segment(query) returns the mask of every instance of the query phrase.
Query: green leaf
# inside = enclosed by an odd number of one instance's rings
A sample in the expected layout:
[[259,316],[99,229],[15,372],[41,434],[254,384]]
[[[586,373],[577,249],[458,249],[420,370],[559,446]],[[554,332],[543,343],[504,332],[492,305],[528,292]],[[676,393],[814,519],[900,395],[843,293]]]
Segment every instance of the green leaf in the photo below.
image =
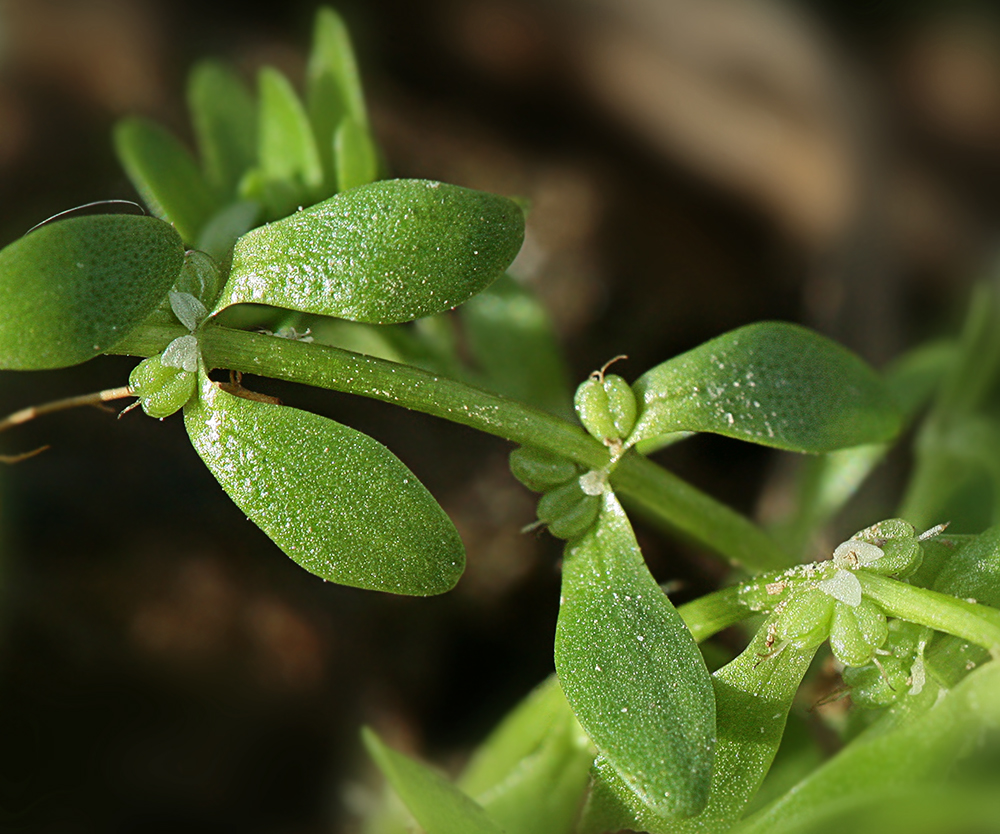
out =
[[438,773],[385,745],[372,730],[365,728],[362,732],[362,738],[369,753],[421,827],[429,834],[506,834],[503,830],[482,807]]
[[936,686],[928,684],[919,698],[926,708],[922,712],[909,704],[917,699],[910,699],[894,726],[883,728],[884,719],[854,740],[838,754],[772,803],[752,816],[734,830],[741,834],[779,834],[817,830],[819,824],[845,809],[880,800],[900,789],[912,789],[926,779],[930,788],[938,784],[959,757],[969,750],[970,740],[979,738],[984,728],[1000,726],[1000,665],[993,662],[972,673],[950,692],[944,693]]
[[637,380],[633,387],[641,402],[639,420],[629,442],[634,443],[685,430],[711,432],[760,444],[793,451],[814,453],[888,440],[899,431],[901,418],[887,386],[873,370],[853,353],[820,335],[799,326],[775,321],[745,326],[721,336],[653,368]]
[[34,370],[65,367],[81,363],[113,347],[156,308],[180,273],[184,257],[183,243],[175,230],[167,223],[151,217],[124,215],[95,215],[69,219],[42,226],[0,250],[0,309],[4,310],[0,334],[0,368]]
[[262,211],[262,206],[259,202],[251,200],[237,200],[222,208],[208,219],[203,227],[195,246],[210,256],[218,264],[228,264],[236,241],[256,225]]
[[172,134],[153,122],[131,116],[119,122],[114,129],[114,142],[118,157],[132,183],[154,214],[174,224],[184,241],[191,244],[197,240],[204,224],[219,207],[218,201],[191,154]]
[[419,180],[379,181],[339,194],[318,205],[247,233],[236,245],[231,273],[215,310],[237,303],[252,302],[369,323],[396,323],[447,310],[463,302],[498,278],[519,250],[523,237],[523,215],[516,203],[499,196],[439,183]]
[[[349,34],[343,21],[335,11],[324,7],[318,11],[314,28],[314,38],[307,71],[307,106],[317,145],[323,157],[323,162],[331,188],[340,180],[335,177],[336,169],[332,155],[337,129],[346,116],[367,135],[368,123],[359,75]],[[339,183],[338,189],[349,187]]]
[[556,676],[551,676],[532,691],[507,714],[500,723],[476,749],[457,783],[465,791],[471,795],[479,794],[494,788],[505,780],[524,758],[535,752],[544,742],[546,737],[565,715],[573,716]]
[[589,771],[595,752],[575,718],[554,675],[522,701],[502,722],[475,752],[469,765],[457,785],[480,803],[508,834],[569,834],[573,829],[589,779]]
[[712,675],[716,704],[717,745],[708,803],[699,815],[685,819],[666,819],[639,802],[607,764],[596,767],[594,788],[586,809],[581,834],[590,834],[623,828],[631,828],[659,834],[690,834],[727,831],[741,814],[762,783],[781,743],[788,714],[799,686],[815,652],[815,648],[800,648],[790,645],[775,653],[767,644],[768,629],[765,624],[741,655]]
[[299,194],[298,201],[308,205],[320,196],[323,180],[322,164],[310,123],[303,106],[290,82],[277,70],[266,66],[259,73],[259,92],[260,100],[258,138],[258,161],[264,181],[283,183]]
[[345,116],[338,127],[333,140],[333,165],[337,190],[342,191],[372,182],[377,179],[379,171],[378,152],[367,128],[359,123],[351,116]]
[[185,408],[185,425],[196,450],[234,502],[290,557],[312,573],[342,584],[408,595],[440,594],[452,588],[464,569],[464,550],[456,529],[424,486],[389,450],[370,437],[319,415],[231,395],[223,391],[201,372],[200,398]]
[[231,200],[244,173],[255,164],[257,151],[257,108],[252,96],[236,74],[223,64],[212,61],[205,61],[198,64],[190,74],[188,90],[188,105],[206,177],[224,200]]
[[563,572],[562,598],[556,632],[555,661],[561,685],[578,719],[598,749],[629,790],[646,807],[661,817],[691,816],[703,809],[708,798],[715,744],[715,700],[708,670],[690,632],[645,565],[626,515],[611,491],[603,494],[599,520],[582,538],[567,546]]
[[488,288],[460,308],[460,315],[471,353],[485,376],[484,384],[497,392],[571,419],[573,414],[569,374],[563,359],[549,315],[536,297],[508,275],[504,275]]

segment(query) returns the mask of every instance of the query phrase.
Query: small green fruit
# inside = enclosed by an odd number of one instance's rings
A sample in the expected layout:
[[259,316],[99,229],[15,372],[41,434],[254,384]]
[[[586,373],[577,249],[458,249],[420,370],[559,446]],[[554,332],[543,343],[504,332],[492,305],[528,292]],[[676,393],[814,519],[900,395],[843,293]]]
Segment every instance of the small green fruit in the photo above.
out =
[[583,534],[594,524],[600,509],[600,496],[586,494],[581,487],[578,478],[575,478],[545,494],[540,500],[538,506],[538,518],[546,524],[551,534],[562,539],[573,539]]
[[161,419],[171,415],[187,404],[195,393],[197,381],[197,374],[178,367],[162,365],[161,356],[155,356],[143,360],[132,372],[129,378],[129,382],[144,412],[152,417]]
[[617,375],[606,375],[601,371],[594,374],[578,386],[574,399],[576,411],[582,423],[589,433],[606,445],[627,438],[635,425],[637,410],[637,402],[631,388],[623,378]]
[[835,604],[835,600],[818,588],[806,587],[794,593],[782,609],[781,614],[775,625],[776,636],[779,640],[789,642],[800,648],[807,648],[820,645],[829,637]]
[[571,461],[547,451],[531,447],[519,447],[510,453],[509,463],[512,474],[525,486],[535,492],[546,492],[555,488],[580,475],[581,469]]
[[856,606],[838,604],[834,607],[830,638],[831,648],[835,656],[847,666],[860,666],[870,663],[876,652],[885,642],[889,634],[885,613],[869,600],[864,599]]
[[874,662],[858,667],[849,667],[843,671],[844,683],[851,688],[851,698],[854,704],[867,708],[878,708],[888,706],[894,703],[907,693],[910,686],[909,676],[910,670],[906,662],[892,655],[881,658],[878,666]]

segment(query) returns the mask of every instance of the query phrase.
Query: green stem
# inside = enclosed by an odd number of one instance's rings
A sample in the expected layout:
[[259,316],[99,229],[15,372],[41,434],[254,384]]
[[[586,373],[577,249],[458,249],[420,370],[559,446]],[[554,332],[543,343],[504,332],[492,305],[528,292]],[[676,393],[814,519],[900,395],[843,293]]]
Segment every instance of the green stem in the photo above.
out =
[[768,534],[748,519],[712,498],[646,458],[633,453],[623,457],[610,479],[614,488],[628,499],[629,506],[640,513],[675,529],[725,555],[735,564],[750,572],[775,571],[790,567],[795,562]]
[[959,599],[945,594],[917,587],[866,571],[860,570],[855,573],[861,584],[864,593],[883,608],[888,615],[933,628],[987,648],[995,658],[1000,656],[1000,610]]
[[[517,443],[541,448],[570,459],[592,470],[609,465],[609,451],[580,427],[554,415],[482,389],[408,365],[403,365],[329,346],[284,339],[210,325],[198,332],[199,345],[208,366],[292,381],[373,398],[447,419]],[[749,570],[776,570],[790,565],[790,558],[754,523],[634,452],[623,458],[612,476],[612,485],[642,513],[658,523],[683,532]],[[115,352],[147,357],[160,351],[183,330],[143,328],[115,347]]]
[[740,599],[739,586],[729,586],[708,594],[678,607],[678,612],[695,639],[699,643],[754,614]]

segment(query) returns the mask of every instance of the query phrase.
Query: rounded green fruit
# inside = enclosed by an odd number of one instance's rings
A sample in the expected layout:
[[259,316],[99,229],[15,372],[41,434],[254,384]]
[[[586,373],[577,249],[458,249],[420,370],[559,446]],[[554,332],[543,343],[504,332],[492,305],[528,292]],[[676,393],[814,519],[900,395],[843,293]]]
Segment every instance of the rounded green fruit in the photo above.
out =
[[870,663],[876,652],[885,642],[888,636],[887,620],[884,612],[869,600],[864,599],[856,606],[838,604],[834,606],[830,637],[831,648],[836,658],[847,666],[861,666]]
[[547,525],[551,535],[567,540],[576,538],[586,532],[594,524],[600,509],[600,496],[586,494],[581,487],[577,477],[546,493],[540,500],[538,506],[538,518]]
[[158,355],[144,360],[131,372],[129,383],[138,399],[141,407],[148,416],[161,419],[171,415],[186,405],[195,393],[197,382],[197,374],[179,367],[165,366],[162,362],[162,357]]
[[594,374],[578,386],[574,399],[575,408],[583,425],[592,436],[604,443],[620,441],[628,437],[635,424],[637,412],[637,402],[630,386],[622,377],[612,374],[606,375],[601,371]]
[[782,608],[780,616],[775,625],[776,637],[780,640],[789,642],[800,649],[819,645],[829,638],[835,602],[833,598],[816,587],[806,587],[796,592]]
[[570,460],[538,448],[525,446],[514,449],[509,456],[509,463],[512,474],[527,488],[536,492],[546,492],[580,475],[582,469]]

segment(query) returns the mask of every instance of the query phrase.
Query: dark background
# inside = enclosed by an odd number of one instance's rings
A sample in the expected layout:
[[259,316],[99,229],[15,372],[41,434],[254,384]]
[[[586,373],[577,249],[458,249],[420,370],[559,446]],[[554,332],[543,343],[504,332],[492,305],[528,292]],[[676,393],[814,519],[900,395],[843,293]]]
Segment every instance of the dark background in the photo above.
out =
[[[532,199],[528,244],[516,270],[549,305],[577,379],[620,352],[631,358],[615,368],[627,377],[732,327],[767,317],[807,323],[847,344],[879,366],[921,339],[955,331],[969,284],[991,272],[1000,202],[1000,28],[988,4],[811,2],[772,4],[701,0],[434,0],[341,4],[352,27],[377,134],[395,175],[427,177]],[[298,569],[236,511],[191,450],[177,416],[160,423],[134,412],[122,421],[94,410],[50,416],[2,437],[5,455],[51,443],[51,451],[0,472],[0,832],[349,831],[353,812],[371,798],[371,771],[358,750],[357,727],[370,722],[395,744],[452,766],[508,707],[549,672],[558,593],[559,542],[518,531],[533,518],[532,498],[506,473],[507,445],[462,428],[353,398],[262,382],[257,387],[370,432],[402,456],[451,513],[468,547],[469,569],[455,592],[433,600],[406,599],[328,585]],[[210,55],[231,60],[249,79],[263,62],[300,79],[315,4],[112,0],[0,0],[0,243],[6,244],[52,213],[96,199],[135,196],[115,162],[108,137],[115,119],[129,113],[149,114],[189,139],[183,100],[184,75],[193,60]],[[699,437],[663,458],[671,468],[746,513],[766,517],[782,504],[790,460],[735,442]],[[106,357],[61,373],[0,373],[0,412],[124,383],[134,361]],[[687,596],[711,588],[721,570],[694,546],[664,539],[639,526],[640,539],[658,579],[682,579]],[[889,513],[902,459],[882,473],[867,512]]]

